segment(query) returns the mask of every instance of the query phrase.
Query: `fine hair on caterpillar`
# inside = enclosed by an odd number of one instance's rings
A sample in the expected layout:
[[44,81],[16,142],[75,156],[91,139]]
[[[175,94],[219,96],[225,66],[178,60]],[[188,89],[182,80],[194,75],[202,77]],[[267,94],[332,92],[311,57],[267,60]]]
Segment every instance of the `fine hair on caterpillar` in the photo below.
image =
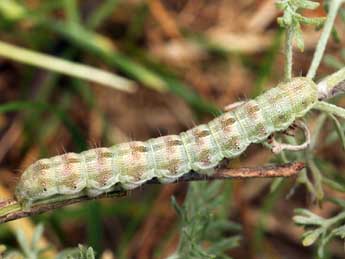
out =
[[188,172],[193,171],[203,174],[210,174],[215,167],[223,160],[239,156],[252,143],[262,143],[273,133],[287,129],[295,120],[302,117],[317,105],[319,96],[318,86],[310,79],[303,77],[297,77],[288,82],[284,82],[253,99],[236,106],[206,124],[202,124],[177,135],[169,135],[142,141],[134,141],[118,144],[108,148],[101,147],[87,150],[79,154],[69,153],[39,160],[27,168],[18,182],[15,193],[16,198],[26,211],[37,202],[48,202],[52,200],[63,200],[87,195],[92,197],[119,189],[131,190],[141,185],[152,178],[156,178],[162,183],[172,182]]

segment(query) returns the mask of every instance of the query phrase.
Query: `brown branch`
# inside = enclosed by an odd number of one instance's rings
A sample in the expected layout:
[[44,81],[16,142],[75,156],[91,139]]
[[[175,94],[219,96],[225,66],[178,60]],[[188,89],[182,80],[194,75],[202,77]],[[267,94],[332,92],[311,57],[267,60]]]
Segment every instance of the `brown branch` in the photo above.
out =
[[[289,177],[295,175],[304,168],[304,163],[288,163],[288,164],[269,166],[249,168],[228,169],[222,168],[218,168],[215,173],[209,176],[198,174],[194,172],[188,173],[180,178],[175,182],[184,182],[204,180],[215,180],[235,178],[256,178],[283,177]],[[29,211],[23,211],[17,201],[11,200],[0,202],[0,223],[2,223],[13,220],[38,214],[66,206],[72,204],[84,201],[105,198],[119,197],[127,195],[127,191],[116,191],[118,192],[103,194],[96,197],[92,197],[84,196],[67,200],[60,201],[53,203],[36,204]],[[159,184],[158,180],[154,179],[147,182],[145,185],[150,184]]]

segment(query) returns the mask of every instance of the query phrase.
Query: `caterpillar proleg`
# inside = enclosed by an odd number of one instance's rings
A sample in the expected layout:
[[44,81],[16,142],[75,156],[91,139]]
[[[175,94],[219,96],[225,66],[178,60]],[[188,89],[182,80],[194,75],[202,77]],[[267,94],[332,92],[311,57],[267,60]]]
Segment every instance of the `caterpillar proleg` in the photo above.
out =
[[134,189],[152,178],[156,178],[163,183],[171,182],[192,170],[201,173],[208,172],[218,165],[224,158],[232,158],[239,155],[252,143],[264,142],[272,133],[286,129],[298,118],[304,116],[318,101],[318,87],[310,78],[298,77],[269,90],[261,95],[217,117],[208,123],[200,125],[178,135],[171,135],[150,139],[146,142],[136,141],[120,144],[107,148],[97,148],[85,151],[79,154],[69,153],[39,160],[27,168],[20,178],[15,191],[16,198],[22,205],[24,209],[29,209],[36,201],[43,201],[55,198],[65,199],[87,195],[96,196],[105,192],[110,192],[119,187],[127,190]]

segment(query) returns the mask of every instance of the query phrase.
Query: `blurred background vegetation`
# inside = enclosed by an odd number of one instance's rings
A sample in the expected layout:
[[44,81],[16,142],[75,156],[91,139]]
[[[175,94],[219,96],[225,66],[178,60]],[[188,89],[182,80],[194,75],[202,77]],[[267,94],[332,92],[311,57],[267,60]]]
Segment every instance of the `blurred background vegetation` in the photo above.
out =
[[[284,77],[283,32],[275,20],[282,14],[275,6],[273,0],[248,0],[242,1],[208,0],[43,0],[0,0],[0,40],[35,52],[20,52],[24,49],[8,49],[8,45],[0,43],[0,84],[0,198],[11,198],[17,178],[26,166],[40,158],[133,140],[144,140],[162,135],[178,133],[215,117],[225,105],[256,96],[281,81]],[[312,150],[316,157],[314,170],[304,172],[297,182],[305,184],[296,186],[296,179],[273,181],[269,179],[237,180],[207,184],[192,184],[188,191],[185,183],[139,188],[126,197],[82,203],[30,218],[0,225],[0,243],[6,246],[8,251],[19,249],[29,258],[52,258],[60,251],[64,251],[60,258],[66,258],[70,247],[85,246],[72,252],[81,258],[90,258],[93,248],[97,258],[174,258],[177,252],[181,258],[209,258],[212,253],[221,258],[228,256],[235,258],[314,258],[317,249],[302,246],[301,239],[303,229],[293,224],[294,209],[301,207],[309,209],[304,216],[311,212],[325,218],[331,218],[345,207],[344,151],[330,123],[322,116],[310,116],[309,122],[312,132],[324,129],[318,136],[323,142]],[[345,11],[341,9],[327,49],[327,56],[318,72],[319,79],[345,65],[345,31],[344,27]],[[294,76],[306,75],[320,32],[313,27],[303,26],[304,52],[296,51],[294,55]],[[273,159],[277,162],[306,158],[295,155],[276,158],[260,145],[254,145],[231,163],[231,167],[266,165]],[[336,239],[331,242],[323,256],[327,258],[344,258],[344,242]],[[305,17],[327,16],[323,1],[318,9],[302,11]],[[93,69],[101,69],[96,71],[77,74],[78,69]],[[337,98],[337,103],[344,107],[345,99]]]

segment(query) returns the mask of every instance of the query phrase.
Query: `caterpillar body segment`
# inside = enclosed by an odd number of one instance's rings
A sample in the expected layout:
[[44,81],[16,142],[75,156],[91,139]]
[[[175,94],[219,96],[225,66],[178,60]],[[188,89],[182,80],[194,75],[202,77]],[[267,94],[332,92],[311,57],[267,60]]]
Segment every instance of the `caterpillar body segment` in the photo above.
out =
[[146,142],[136,141],[120,144],[107,148],[98,148],[85,151],[79,154],[71,153],[39,160],[27,168],[21,177],[16,187],[16,199],[23,205],[24,209],[39,201],[47,201],[51,199],[67,199],[86,195],[94,196],[120,188],[128,190],[136,188],[145,182],[155,177],[163,183],[171,182],[192,170],[201,173],[207,173],[215,167],[225,158],[232,158],[239,155],[252,143],[258,143],[264,141],[274,132],[286,129],[293,123],[295,119],[304,116],[317,103],[318,91],[316,84],[310,79],[299,77],[286,83],[282,83],[259,96],[223,114],[206,124],[200,125],[178,135],[171,135],[150,139]]
[[152,166],[155,168],[154,171],[155,176],[163,183],[169,183],[174,181],[181,176],[187,171],[188,172],[192,170],[190,157],[181,136],[177,135],[168,135],[148,140],[148,142],[151,147]]

